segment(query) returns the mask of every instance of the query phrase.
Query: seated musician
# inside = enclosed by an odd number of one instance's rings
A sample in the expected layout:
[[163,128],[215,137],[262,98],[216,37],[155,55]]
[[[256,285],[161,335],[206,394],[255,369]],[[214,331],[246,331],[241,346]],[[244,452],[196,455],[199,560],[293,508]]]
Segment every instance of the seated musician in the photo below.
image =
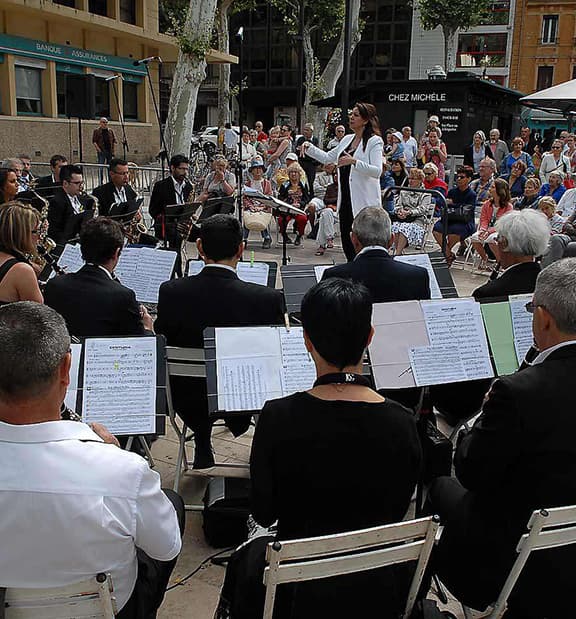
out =
[[29,263],[27,256],[36,254],[41,222],[39,214],[33,207],[16,202],[10,202],[0,207],[0,305],[20,301],[34,301],[39,303],[43,302],[35,270]]
[[[255,430],[250,460],[252,516],[259,525],[267,528],[277,521],[276,539],[280,541],[352,531],[402,521],[419,477],[422,455],[414,418],[409,411],[394,401],[385,399],[373,390],[362,371],[364,353],[375,332],[371,324],[372,302],[369,291],[361,284],[336,278],[321,282],[307,292],[302,302],[301,313],[305,345],[315,364],[317,379],[310,390],[266,402]],[[283,586],[278,589],[274,617],[329,617],[333,619],[379,617],[390,619],[401,616],[409,583],[410,570],[383,569]],[[229,564],[221,598],[221,607],[229,608],[230,614],[217,615],[244,619],[262,616],[264,593],[262,574],[266,544],[274,540],[273,536],[259,536],[238,550]],[[362,463],[362,474],[349,464]]]
[[[462,603],[480,610],[495,601],[517,555],[516,548],[533,510],[576,504],[576,425],[573,408],[573,382],[576,369],[576,258],[567,258],[551,264],[538,275],[533,299],[526,309],[533,314],[532,328],[538,355],[514,374],[498,378],[491,387],[480,416],[469,433],[461,440],[455,455],[455,478],[441,477],[433,483],[430,491],[431,509],[440,516],[445,526],[434,560],[434,567],[442,581]],[[512,619],[565,619],[574,613],[572,589],[576,546],[572,545],[557,549],[532,553],[509,599],[506,617]]]
[[[213,198],[227,198],[232,197],[236,188],[236,180],[234,174],[228,170],[228,163],[226,159],[222,157],[218,157],[214,160],[213,171],[209,173],[205,179],[202,192],[198,198],[198,202],[206,202],[206,200]],[[221,213],[221,210],[216,210],[213,214]]]
[[8,168],[0,168],[0,205],[15,200],[19,190],[18,176],[14,171]]
[[120,619],[139,619],[156,616],[181,547],[181,533],[184,523],[184,506],[181,498],[170,490],[162,492],[158,473],[151,470],[144,459],[118,448],[116,440],[102,425],[60,420],[60,411],[70,380],[70,339],[63,319],[54,310],[41,304],[22,302],[0,307],[0,469],[0,497],[2,550],[0,554],[0,587],[59,587],[82,581],[102,572],[111,574]]
[[62,185],[60,174],[60,170],[63,166],[68,164],[67,158],[63,155],[55,154],[50,158],[50,167],[51,173],[37,179],[36,187],[40,189],[46,189],[48,188]]
[[366,207],[356,216],[352,225],[351,240],[357,255],[353,261],[330,268],[324,272],[323,279],[334,277],[350,279],[363,283],[369,290],[375,303],[397,301],[430,299],[429,275],[425,269],[394,260],[387,252],[393,241],[390,218],[386,211],[379,207]]
[[95,205],[93,199],[83,194],[84,184],[82,167],[78,165],[64,165],[60,170],[60,177],[62,181],[62,187],[56,189],[54,196],[49,201],[48,219],[49,225],[49,236],[60,246],[73,239],[76,239],[84,222],[92,218],[95,213]]
[[77,336],[117,336],[142,335],[152,332],[153,328],[152,320],[145,307],[138,305],[134,291],[124,286],[115,278],[114,271],[124,244],[124,236],[120,224],[108,218],[99,217],[86,223],[80,233],[80,243],[82,256],[86,264],[77,272],[53,277],[47,284],[45,290],[45,303],[55,309],[65,318],[70,334]]
[[177,252],[178,256],[175,269],[177,274],[181,276],[181,248],[183,238],[178,229],[178,220],[176,216],[181,213],[166,213],[166,206],[183,205],[188,202],[193,189],[192,185],[187,179],[189,171],[189,159],[183,155],[174,155],[170,160],[170,176],[157,182],[154,186],[150,199],[149,212],[154,221],[155,236],[165,242],[167,248]]
[[[197,242],[198,250],[206,265],[198,275],[180,278],[165,283],[160,287],[157,319],[155,325],[156,332],[166,335],[168,346],[203,348],[203,332],[206,327],[249,326],[279,324],[283,322],[284,300],[281,292],[267,287],[239,280],[235,270],[244,250],[241,225],[238,220],[229,215],[214,215],[202,224]],[[176,377],[173,382],[174,409],[194,432],[195,447],[194,468],[208,468],[214,463],[210,442],[211,423],[208,417],[205,380],[191,383],[189,379]],[[249,420],[242,419],[236,424],[228,423],[233,432],[240,434],[247,429]]]
[[[110,163],[109,170],[109,182],[95,188],[93,194],[98,200],[99,215],[104,216],[110,215],[110,209],[115,205],[125,205],[130,213],[134,213],[131,219],[119,218],[115,216],[121,213],[115,214],[113,218],[123,224],[129,243],[156,246],[157,238],[144,233],[145,227],[142,223],[142,216],[136,202],[137,194],[130,185],[130,172],[128,163],[124,160],[119,158],[113,158]],[[143,231],[138,230],[134,235],[134,227],[137,223],[140,228],[142,224]]]

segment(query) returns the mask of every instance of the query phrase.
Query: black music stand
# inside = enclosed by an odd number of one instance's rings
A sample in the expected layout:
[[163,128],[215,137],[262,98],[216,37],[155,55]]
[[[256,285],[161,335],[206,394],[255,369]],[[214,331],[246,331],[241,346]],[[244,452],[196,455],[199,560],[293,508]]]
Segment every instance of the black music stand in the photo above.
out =
[[129,223],[135,216],[143,202],[142,198],[135,200],[131,200],[119,203],[112,204],[109,211],[108,217],[117,221],[123,224]]
[[[256,199],[261,203],[271,208],[273,215],[281,219],[285,232],[287,231],[288,216],[307,215],[304,211],[278,199],[260,192],[249,187],[244,187],[244,192],[246,197]],[[282,234],[282,240],[283,249],[282,254],[282,265],[286,266],[290,260],[287,254],[286,234]]]

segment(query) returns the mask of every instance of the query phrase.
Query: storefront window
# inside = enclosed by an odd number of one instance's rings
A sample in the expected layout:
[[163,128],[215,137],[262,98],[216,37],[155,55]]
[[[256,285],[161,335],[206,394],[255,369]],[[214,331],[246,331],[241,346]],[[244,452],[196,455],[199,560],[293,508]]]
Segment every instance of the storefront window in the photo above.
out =
[[57,90],[57,110],[58,116],[64,117],[67,116],[67,110],[66,87],[66,73],[60,72],[56,72]]
[[15,68],[17,114],[25,114],[42,115],[42,69],[17,66]]
[[138,120],[138,84],[125,81],[123,83],[123,112],[125,120]]

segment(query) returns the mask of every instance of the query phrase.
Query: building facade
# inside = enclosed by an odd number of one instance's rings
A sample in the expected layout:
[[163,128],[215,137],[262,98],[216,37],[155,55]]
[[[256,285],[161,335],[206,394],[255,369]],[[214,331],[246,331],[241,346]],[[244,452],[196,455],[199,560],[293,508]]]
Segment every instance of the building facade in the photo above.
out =
[[538,0],[516,0],[517,6],[512,59],[511,64],[511,87],[529,94],[576,78],[576,0],[564,0],[549,2]]
[[[510,74],[512,61],[513,29],[515,23],[516,5],[520,0],[494,0],[488,16],[480,25],[465,31],[459,31],[456,36],[452,52],[456,60],[456,71],[464,71],[488,78],[504,86],[510,86]],[[444,38],[440,28],[425,32],[421,26],[417,9],[415,5],[412,24],[409,79],[426,79],[428,71],[436,65],[444,66]]]

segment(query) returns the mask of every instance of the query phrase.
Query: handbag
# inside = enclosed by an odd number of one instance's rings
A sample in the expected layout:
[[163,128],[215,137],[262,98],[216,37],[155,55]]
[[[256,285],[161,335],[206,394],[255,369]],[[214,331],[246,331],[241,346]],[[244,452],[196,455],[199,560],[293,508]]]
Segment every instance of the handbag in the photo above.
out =
[[447,207],[447,216],[449,224],[456,223],[468,223],[474,219],[475,211],[475,205],[469,204],[465,204],[463,205],[456,205]]
[[256,232],[261,232],[268,228],[272,218],[272,214],[265,211],[250,211],[248,210],[243,213],[243,221],[244,225],[248,230]]

